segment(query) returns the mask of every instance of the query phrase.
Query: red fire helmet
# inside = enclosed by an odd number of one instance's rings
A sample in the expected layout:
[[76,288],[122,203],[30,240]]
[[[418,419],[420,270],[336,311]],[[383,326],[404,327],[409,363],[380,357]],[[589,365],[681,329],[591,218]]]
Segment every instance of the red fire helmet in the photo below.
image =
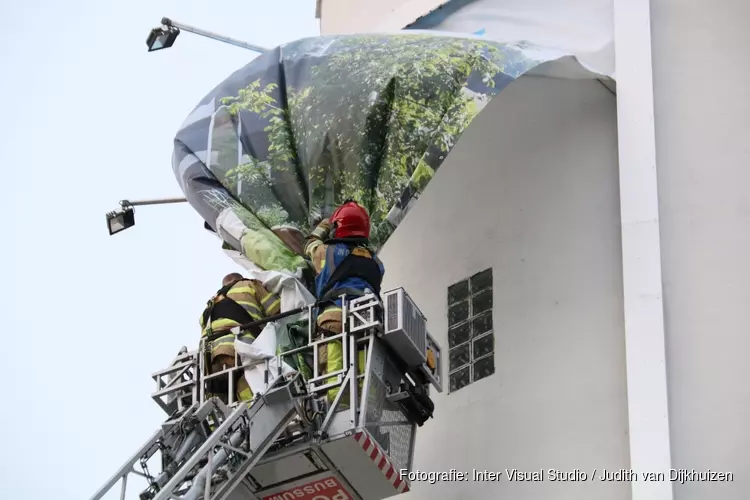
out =
[[330,219],[335,228],[335,238],[360,237],[369,238],[370,230],[370,219],[366,210],[354,201],[348,200],[338,208],[333,214]]

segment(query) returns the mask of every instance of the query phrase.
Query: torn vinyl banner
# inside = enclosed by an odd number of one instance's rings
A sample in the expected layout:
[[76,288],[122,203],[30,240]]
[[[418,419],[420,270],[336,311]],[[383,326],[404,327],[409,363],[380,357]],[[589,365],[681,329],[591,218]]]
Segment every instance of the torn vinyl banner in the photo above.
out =
[[260,268],[294,272],[306,266],[302,253],[302,241],[315,224],[346,199],[354,199],[367,208],[372,220],[372,244],[376,249],[388,239],[431,180],[462,133],[489,100],[519,76],[543,62],[565,56],[521,44],[504,44],[473,37],[404,32],[390,35],[353,35],[309,38],[290,43],[263,54],[222,82],[196,106],[176,135],[172,168],[189,202],[232,249],[241,253]]

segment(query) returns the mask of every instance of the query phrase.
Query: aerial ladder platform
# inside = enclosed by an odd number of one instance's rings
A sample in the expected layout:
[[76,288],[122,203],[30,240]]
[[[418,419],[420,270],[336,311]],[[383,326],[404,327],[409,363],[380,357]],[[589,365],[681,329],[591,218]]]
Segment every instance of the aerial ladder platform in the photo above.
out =
[[[315,303],[297,311],[307,322],[307,342],[269,358],[244,363],[236,353],[235,366],[208,375],[205,338],[195,352],[183,347],[167,368],[151,374],[157,386],[151,398],[168,414],[168,419],[111,477],[90,499],[110,498],[119,482],[121,500],[128,498],[128,478],[136,475],[145,478],[147,486],[137,497],[141,500],[380,500],[408,491],[410,483],[399,471],[411,469],[417,429],[433,416],[434,405],[430,397],[430,386],[441,393],[441,349],[429,333],[425,317],[402,287],[378,295],[368,294],[342,303],[343,333],[320,339],[316,336],[314,321]],[[235,377],[249,368],[261,370],[266,387],[249,402],[233,401]],[[323,374],[318,366],[318,348],[330,342],[342,342],[343,369]],[[301,355],[310,360],[306,378],[300,370],[282,370],[289,358]],[[226,400],[208,394],[209,381],[223,377],[228,386]],[[292,314],[293,310],[257,323],[270,322]],[[329,402],[329,390],[339,388],[334,399]]]

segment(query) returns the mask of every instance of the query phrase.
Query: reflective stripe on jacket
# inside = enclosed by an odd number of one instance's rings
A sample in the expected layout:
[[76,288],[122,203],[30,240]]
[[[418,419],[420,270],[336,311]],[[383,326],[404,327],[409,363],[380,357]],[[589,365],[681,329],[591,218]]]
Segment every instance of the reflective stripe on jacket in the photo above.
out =
[[[257,321],[280,313],[280,298],[266,289],[260,281],[246,279],[235,282],[224,294],[217,294],[209,301],[206,309],[199,319],[202,337],[215,333],[229,330],[233,328],[252,321]],[[215,351],[220,346],[233,346],[234,340],[233,335],[229,334],[212,341],[211,351]],[[245,314],[234,314],[231,308],[218,306],[223,300],[230,300],[239,305]],[[243,332],[241,338],[252,341],[255,337],[252,332]],[[207,326],[203,319],[210,316],[210,321]],[[205,314],[209,310],[214,313],[209,315]],[[223,313],[217,311],[224,309]]]

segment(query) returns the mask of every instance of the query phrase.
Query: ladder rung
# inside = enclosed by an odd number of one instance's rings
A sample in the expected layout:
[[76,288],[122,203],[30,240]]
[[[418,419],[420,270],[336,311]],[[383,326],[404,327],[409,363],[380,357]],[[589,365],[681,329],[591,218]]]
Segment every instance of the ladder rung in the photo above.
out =
[[188,381],[172,386],[171,386],[153,393],[151,396],[152,398],[164,396],[169,394],[173,392],[176,392],[181,390],[195,385],[195,381]]
[[169,367],[156,372],[153,372],[151,376],[155,380],[160,376],[168,375],[186,367],[190,367],[195,366],[195,362],[189,361],[191,362],[185,362],[177,365],[173,365]]

